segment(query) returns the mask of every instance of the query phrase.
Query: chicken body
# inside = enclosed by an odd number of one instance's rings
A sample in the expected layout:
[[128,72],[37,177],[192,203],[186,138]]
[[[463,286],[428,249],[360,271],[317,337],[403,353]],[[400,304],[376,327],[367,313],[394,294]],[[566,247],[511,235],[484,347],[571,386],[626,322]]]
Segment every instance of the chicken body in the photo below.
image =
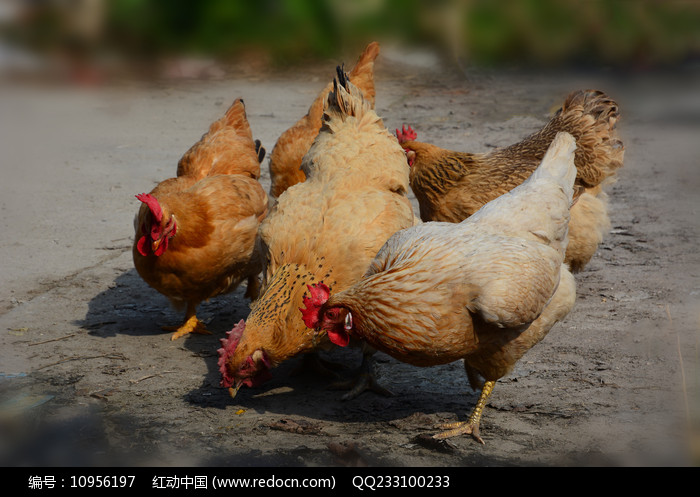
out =
[[615,181],[617,171],[623,164],[624,148],[615,129],[619,114],[618,105],[603,92],[589,90],[572,92],[566,99],[562,107],[542,129],[516,144],[487,153],[478,154],[450,151],[431,144],[414,141],[412,135],[398,134],[411,168],[410,184],[420,206],[420,216],[423,221],[441,221],[458,223],[475,213],[480,207],[523,182],[538,166],[557,132],[568,132],[576,138],[577,148],[575,159],[577,174],[575,189],[577,203],[572,207],[569,234],[569,246],[566,261],[572,271],[580,271],[589,262],[610,226],[607,210],[607,196],[602,187]]
[[164,180],[149,193],[136,196],[143,202],[134,221],[136,233],[133,248],[133,260],[138,273],[149,285],[167,297],[177,308],[186,307],[185,323],[175,329],[172,340],[190,333],[209,333],[196,316],[196,308],[202,301],[233,290],[245,279],[248,284],[246,296],[254,298],[259,290],[258,276],[262,267],[256,248],[256,239],[259,223],[267,214],[268,198],[258,179],[260,174],[259,157],[265,151],[253,140],[242,100],[237,99],[222,118],[211,125],[210,130],[179,160],[177,177]]
[[[324,108],[328,95],[332,88],[332,83],[329,83],[319,94],[310,107],[308,113],[282,134],[278,139],[270,155],[269,169],[271,178],[270,197],[277,198],[289,187],[305,180],[306,176],[301,167],[303,157],[309,150],[322,125]],[[374,76],[374,62],[379,53],[380,49],[378,42],[372,42],[365,49],[348,75],[354,86],[360,89],[366,101],[374,108],[375,95]]]
[[408,168],[403,151],[357,88],[347,81],[339,69],[339,78],[329,96],[324,125],[304,160],[303,166],[307,179],[285,191],[260,227],[260,236],[265,265],[262,294],[254,304],[245,323],[240,323],[222,343],[219,363],[223,377],[222,385],[233,388],[232,394],[242,385],[252,386],[268,374],[269,369],[294,356],[324,346],[304,324],[299,311],[307,285],[322,281],[336,289],[343,289],[359,279],[378,250],[392,234],[413,224],[413,212],[408,197]]
[[332,294],[323,284],[310,288],[312,297],[305,300],[304,318],[307,326],[326,332],[333,343],[344,344],[349,336],[354,336],[399,360],[419,366],[443,364],[463,359],[470,384],[475,390],[482,387],[482,394],[469,420],[435,437],[442,438],[470,432],[480,442],[479,425],[482,410],[495,382],[509,372],[522,355],[545,336],[555,323],[563,319],[572,308],[575,300],[575,281],[564,262],[575,171],[573,164],[574,140],[569,134],[559,134],[537,171],[524,183],[490,203],[459,224],[430,222],[401,231],[392,236],[378,253],[363,278],[342,292]]

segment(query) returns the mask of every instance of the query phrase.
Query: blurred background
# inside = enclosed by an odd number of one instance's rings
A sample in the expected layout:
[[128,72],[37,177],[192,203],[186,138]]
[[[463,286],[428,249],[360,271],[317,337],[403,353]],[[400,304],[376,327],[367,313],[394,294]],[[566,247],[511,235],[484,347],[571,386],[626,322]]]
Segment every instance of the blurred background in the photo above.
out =
[[0,71],[6,75],[61,75],[84,83],[118,74],[160,77],[176,68],[197,76],[217,76],[231,64],[250,64],[259,69],[278,69],[359,51],[369,40],[430,49],[447,63],[462,66],[614,66],[633,70],[667,68],[698,60],[700,49],[700,2],[693,0],[495,0],[265,0],[250,1],[211,0],[0,0]]

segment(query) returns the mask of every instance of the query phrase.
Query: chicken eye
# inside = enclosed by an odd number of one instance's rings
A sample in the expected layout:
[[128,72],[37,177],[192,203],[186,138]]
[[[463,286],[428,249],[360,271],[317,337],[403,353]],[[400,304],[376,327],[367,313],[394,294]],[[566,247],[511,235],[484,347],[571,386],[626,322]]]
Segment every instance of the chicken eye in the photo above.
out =
[[176,234],[177,230],[177,225],[176,220],[174,216],[171,216],[169,220],[163,229],[164,233],[170,238],[171,238]]
[[412,167],[415,161],[416,156],[416,152],[410,149],[404,149],[406,155],[408,166]]

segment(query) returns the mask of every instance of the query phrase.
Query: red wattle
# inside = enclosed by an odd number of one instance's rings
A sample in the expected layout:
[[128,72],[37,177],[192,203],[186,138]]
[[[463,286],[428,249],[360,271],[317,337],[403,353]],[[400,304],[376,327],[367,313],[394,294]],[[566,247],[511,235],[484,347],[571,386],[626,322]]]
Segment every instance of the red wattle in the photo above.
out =
[[350,336],[343,330],[339,331],[328,331],[327,333],[329,338],[331,342],[338,346],[345,347],[349,344],[350,340]]
[[142,256],[147,256],[148,254],[147,249],[148,245],[146,241],[146,237],[142,236],[137,243],[137,249]]

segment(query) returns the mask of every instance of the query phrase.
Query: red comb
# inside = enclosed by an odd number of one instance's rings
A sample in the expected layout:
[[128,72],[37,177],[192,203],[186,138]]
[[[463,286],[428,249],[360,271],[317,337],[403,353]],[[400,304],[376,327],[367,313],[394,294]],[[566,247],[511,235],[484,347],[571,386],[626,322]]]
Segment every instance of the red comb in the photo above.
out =
[[160,223],[163,214],[161,207],[158,202],[156,198],[149,194],[143,193],[136,195],[136,198],[142,202],[146,203],[157,222]]
[[230,377],[226,366],[227,359],[232,356],[242,336],[245,329],[245,322],[242,318],[235,327],[227,333],[227,338],[220,339],[222,346],[218,351],[219,356],[218,365],[222,375],[221,386],[230,387],[233,385],[233,378]]
[[407,141],[415,140],[417,138],[417,134],[409,125],[407,130],[405,125],[402,126],[402,130],[396,129],[396,135],[399,142],[400,143]]
[[315,329],[320,323],[319,311],[321,307],[330,297],[330,288],[321,282],[317,285],[307,285],[311,297],[303,296],[303,303],[307,308],[299,308],[303,316],[303,320],[308,328]]

